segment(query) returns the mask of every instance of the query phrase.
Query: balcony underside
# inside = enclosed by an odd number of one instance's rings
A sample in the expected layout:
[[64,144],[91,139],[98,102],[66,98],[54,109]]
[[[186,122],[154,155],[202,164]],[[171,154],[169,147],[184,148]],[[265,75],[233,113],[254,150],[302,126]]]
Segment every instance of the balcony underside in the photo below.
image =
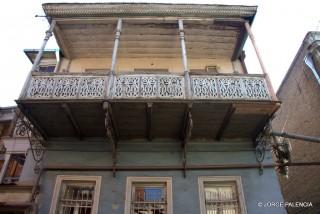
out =
[[252,138],[265,122],[267,118],[275,112],[279,106],[277,101],[193,101],[183,100],[174,102],[170,100],[121,100],[107,99],[105,100],[22,100],[17,101],[20,108],[31,122],[38,127],[43,134],[50,138],[59,137],[106,137],[105,120],[105,113],[103,109],[103,102],[110,102],[111,111],[111,115],[116,134],[119,139],[155,139],[160,138],[181,139],[188,109],[190,106],[193,124],[191,139],[206,139],[210,140]]

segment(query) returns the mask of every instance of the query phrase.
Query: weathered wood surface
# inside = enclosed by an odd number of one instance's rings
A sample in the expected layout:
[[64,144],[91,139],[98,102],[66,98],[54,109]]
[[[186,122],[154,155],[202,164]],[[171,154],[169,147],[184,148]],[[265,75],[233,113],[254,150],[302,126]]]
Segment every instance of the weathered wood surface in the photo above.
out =
[[[172,48],[179,48],[179,33],[178,20],[132,20],[124,19],[121,31],[121,44],[119,47],[119,57],[128,57],[132,54],[136,57],[145,57],[150,54],[160,54],[155,57],[164,57],[169,54],[175,57],[176,50],[172,50]],[[111,20],[107,21],[101,20],[92,21],[88,20],[84,20],[81,22],[74,22],[58,21],[57,28],[55,31],[58,43],[67,57],[77,58],[90,57],[110,57],[114,43],[114,34],[116,27],[116,20]],[[185,20],[184,29],[186,44],[186,49],[191,52],[192,58],[203,58],[205,54],[210,58],[217,58],[222,57],[227,58],[231,58],[235,50],[237,42],[243,39],[244,35],[242,34],[244,26],[238,23],[234,24],[228,21],[215,23],[214,21],[191,21]],[[201,54],[203,48],[210,50],[204,54]],[[229,50],[231,51],[221,53],[221,50]],[[144,50],[149,47],[151,50]]]
[[[188,103],[182,102],[153,102],[152,107],[152,115],[150,115],[150,105],[143,101],[139,102],[109,100],[112,110],[113,122],[116,124],[119,140],[134,139],[140,139],[144,140],[152,137],[152,143],[158,139],[172,139],[181,140],[181,130],[185,123],[186,107]],[[260,102],[242,103],[238,101],[234,101],[234,106],[236,109],[224,128],[223,134],[221,138],[222,143],[225,139],[251,139],[252,135],[265,117],[273,113],[277,104],[270,102]],[[19,101],[23,103],[22,108],[29,109],[27,117],[32,117],[43,130],[47,133],[48,137],[68,137],[77,138],[78,134],[75,130],[72,123],[61,106],[62,102],[53,103],[40,101],[36,103],[31,103]],[[193,123],[190,141],[200,139],[215,140],[223,123],[227,114],[230,103],[226,102],[218,103],[202,102],[192,102],[192,108],[190,111]],[[68,107],[76,120],[83,137],[97,137],[106,138],[105,129],[104,112],[101,101],[97,102],[91,101],[89,103],[68,101]]]

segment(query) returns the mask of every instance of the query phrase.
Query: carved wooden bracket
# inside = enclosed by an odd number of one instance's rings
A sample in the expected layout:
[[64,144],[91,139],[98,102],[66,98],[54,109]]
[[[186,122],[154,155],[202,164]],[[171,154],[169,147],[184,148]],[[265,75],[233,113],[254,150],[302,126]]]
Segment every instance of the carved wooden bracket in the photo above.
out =
[[76,133],[79,139],[82,139],[83,138],[83,134],[78,123],[71,110],[68,104],[65,103],[61,105],[62,108],[65,112],[68,118],[72,125],[72,126]]
[[151,141],[152,141],[152,117],[153,107],[153,103],[147,103],[146,106],[146,135],[148,140]]
[[188,105],[186,109],[185,117],[183,125],[182,134],[182,155],[183,173],[184,177],[186,177],[186,172],[187,154],[187,144],[192,134],[193,123],[192,116],[191,112],[192,104],[188,104]]
[[105,125],[106,133],[107,137],[111,143],[112,149],[112,155],[113,165],[112,163],[113,171],[113,177],[115,177],[116,173],[117,154],[117,134],[116,129],[114,124],[114,120],[112,118],[112,111],[111,106],[108,102],[104,102],[103,104],[103,108],[105,113]]
[[216,140],[219,141],[220,141],[223,136],[224,133],[228,125],[229,124],[233,114],[234,114],[235,110],[236,110],[235,106],[231,104],[226,114],[218,131],[216,136]]

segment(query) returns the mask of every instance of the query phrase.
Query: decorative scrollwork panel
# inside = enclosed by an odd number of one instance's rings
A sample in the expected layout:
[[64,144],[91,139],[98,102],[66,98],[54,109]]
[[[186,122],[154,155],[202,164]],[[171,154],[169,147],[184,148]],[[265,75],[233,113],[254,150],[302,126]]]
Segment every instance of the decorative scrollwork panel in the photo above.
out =
[[26,121],[22,121],[22,120],[26,120],[25,118],[21,119],[22,118],[18,118],[15,126],[14,132],[14,136],[17,137],[28,137],[28,136],[30,133],[30,131],[26,125],[25,126]]
[[230,76],[191,76],[191,81],[192,87],[193,97],[197,99],[237,99],[250,100],[255,99],[259,100],[264,99],[271,99],[266,83],[264,79],[259,77],[254,77]]
[[218,78],[218,82],[219,86],[220,97],[226,99],[240,99],[245,98],[246,95],[244,89],[243,91],[243,87],[242,82],[240,78],[229,78],[223,77],[225,78]]
[[184,91],[185,91],[183,78],[181,77],[175,76],[171,76],[167,75],[169,76],[161,76],[159,79],[159,86],[160,92],[159,96],[162,98],[183,98],[184,96]]
[[270,99],[270,96],[267,89],[266,84],[264,79],[256,78],[245,78],[241,81],[243,81],[244,87],[246,91],[247,98],[254,99]]
[[80,85],[79,92],[79,98],[103,98],[105,94],[105,78],[99,77],[83,77]]
[[158,82],[156,77],[152,76],[142,76],[141,79],[141,96],[144,97],[156,97],[158,94]]
[[116,76],[114,92],[112,97],[117,98],[184,98],[184,81],[183,77],[172,75],[121,75],[117,77]]
[[58,99],[71,99],[84,98],[88,99],[93,98],[104,98],[106,89],[105,82],[106,84],[106,77],[100,76],[70,76],[56,75],[58,76],[36,77],[32,77],[27,94],[27,98],[36,99],[47,99],[51,98]]
[[29,141],[31,150],[33,157],[36,162],[36,166],[40,163],[43,158],[45,148],[44,147],[44,143],[45,141],[39,132],[31,123],[25,116],[20,113],[18,116],[17,121],[15,126],[14,135],[16,137],[27,137]]
[[192,77],[191,79],[193,91],[193,97],[201,99],[215,98],[219,97],[218,96],[217,82],[215,78],[206,76],[207,77]]
[[54,99],[55,98],[72,98],[77,97],[79,87],[80,83],[80,78],[76,77],[70,77],[66,78],[62,77],[61,78],[57,78],[56,83],[53,94]]
[[55,83],[55,79],[50,77],[38,77],[36,78],[32,78],[30,84],[29,88],[27,92],[27,97],[32,98],[50,98],[52,95],[54,88]]

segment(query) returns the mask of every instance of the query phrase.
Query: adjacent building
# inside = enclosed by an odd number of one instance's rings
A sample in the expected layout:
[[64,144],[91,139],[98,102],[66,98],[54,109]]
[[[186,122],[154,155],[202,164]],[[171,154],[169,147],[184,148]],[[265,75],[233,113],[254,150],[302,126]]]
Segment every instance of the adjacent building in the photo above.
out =
[[0,152],[0,213],[29,213],[33,208],[32,195],[38,190],[38,186],[34,186],[35,175],[33,169],[35,164],[31,156],[31,152],[29,149],[29,140],[27,134],[27,129],[23,128],[21,122],[17,117],[16,112],[19,110],[15,107],[7,107],[5,108],[0,108]]
[[[286,132],[318,137],[320,136],[320,114],[319,110],[320,102],[320,63],[319,59],[320,53],[320,32],[309,32],[305,37],[281,85],[278,90],[277,95],[282,102],[282,107],[277,113],[273,123],[273,129],[280,130]],[[320,213],[320,170],[319,166],[307,166],[303,167],[291,166],[289,169],[289,175],[288,180],[280,175],[280,181],[285,201],[293,201],[312,202],[313,206],[308,208],[288,208],[289,213]],[[291,153],[292,161],[316,162],[320,160],[319,154],[320,150],[320,145],[316,143],[312,143],[298,140],[290,140],[292,150]]]
[[[121,3],[47,3],[43,8],[50,24],[41,48],[33,59],[33,67],[17,102],[19,108],[25,117],[25,124],[30,131],[31,147],[39,170],[36,181],[40,188],[37,204],[32,212],[45,213],[81,213],[148,214],[199,213],[203,214],[286,213],[283,207],[267,207],[267,201],[283,202],[277,177],[272,164],[272,156],[268,151],[263,162],[258,164],[254,146],[257,136],[270,118],[279,107],[279,102],[274,93],[261,59],[263,74],[247,71],[244,60],[243,46],[249,35],[255,45],[250,28],[258,8],[251,6],[216,5]],[[54,69],[41,69],[41,60],[45,53],[44,47],[53,33],[60,49]]]

